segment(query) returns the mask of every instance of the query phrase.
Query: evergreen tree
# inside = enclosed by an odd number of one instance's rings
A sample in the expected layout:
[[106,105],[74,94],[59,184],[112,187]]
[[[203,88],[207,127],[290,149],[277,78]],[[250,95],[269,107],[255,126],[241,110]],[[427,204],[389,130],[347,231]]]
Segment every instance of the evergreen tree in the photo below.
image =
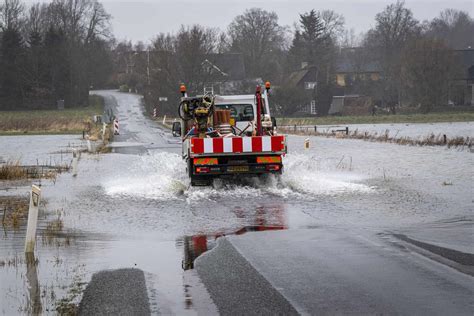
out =
[[319,15],[315,10],[311,10],[309,13],[300,14],[300,21],[301,31],[296,30],[290,53],[294,60],[298,60],[300,62],[307,62],[310,64],[315,65],[320,58],[327,46],[325,42],[329,40],[325,33],[324,25]]
[[1,93],[4,98],[5,96],[11,106],[21,106],[20,101],[21,103],[22,93],[21,68],[24,50],[24,44],[19,30],[12,28],[8,28],[3,31],[1,40],[0,63],[2,71],[0,72],[1,80]]
[[67,84],[69,76],[69,69],[66,57],[66,38],[64,32],[51,26],[50,26],[45,35],[44,44],[45,62],[48,73],[46,74],[47,80],[47,84],[52,95],[55,100],[65,99],[67,90]]

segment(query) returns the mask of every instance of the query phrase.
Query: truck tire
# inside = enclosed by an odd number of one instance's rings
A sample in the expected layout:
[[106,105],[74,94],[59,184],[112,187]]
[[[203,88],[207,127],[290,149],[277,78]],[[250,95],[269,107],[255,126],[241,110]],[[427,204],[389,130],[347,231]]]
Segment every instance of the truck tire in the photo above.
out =
[[187,170],[189,178],[192,179],[193,177],[193,164],[191,159],[189,158],[188,157],[187,164]]

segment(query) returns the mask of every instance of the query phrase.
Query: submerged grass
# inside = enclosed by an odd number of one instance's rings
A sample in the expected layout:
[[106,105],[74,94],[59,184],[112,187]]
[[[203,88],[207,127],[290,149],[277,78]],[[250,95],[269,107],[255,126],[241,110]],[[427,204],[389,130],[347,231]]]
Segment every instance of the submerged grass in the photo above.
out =
[[53,166],[45,165],[27,166],[21,165],[19,160],[14,161],[8,161],[0,165],[0,180],[16,180],[37,179],[41,178],[45,179],[49,179],[55,181],[58,174],[69,170],[70,166],[65,164],[61,165],[55,165]]
[[79,311],[79,303],[82,297],[85,287],[87,283],[83,281],[84,273],[80,271],[81,267],[83,270],[84,266],[80,266],[75,269],[75,275],[68,289],[67,295],[59,300],[55,304],[55,310],[59,316],[60,315],[71,316],[78,315]]
[[16,111],[4,111],[0,112],[0,135],[44,134],[77,134],[88,128],[91,123],[93,115],[99,115],[103,113],[104,101],[101,96],[92,95],[89,99],[90,106],[79,108],[73,108],[62,110],[38,110]]
[[1,165],[0,168],[0,180],[11,180],[26,179],[27,177],[27,173],[25,168],[21,166],[19,161],[7,161],[6,163]]
[[15,268],[21,265],[28,264],[32,264],[36,267],[39,263],[39,260],[36,256],[31,259],[27,257],[22,257],[17,254],[13,257],[5,259],[0,259],[0,267],[15,267]]
[[387,129],[385,133],[379,134],[376,132],[372,133],[368,132],[359,132],[357,129],[351,132],[347,133],[344,131],[339,131],[317,132],[311,129],[297,129],[296,131],[292,128],[284,128],[280,127],[280,130],[297,135],[306,135],[332,137],[346,139],[356,139],[368,141],[392,143],[401,145],[422,146],[446,146],[449,148],[453,147],[457,148],[459,147],[472,149],[474,140],[469,137],[461,137],[461,136],[449,138],[444,135],[438,134],[439,135],[432,134],[420,139],[415,139],[408,137],[403,137],[389,136],[390,131]]
[[364,116],[334,116],[320,117],[298,118],[277,118],[277,122],[279,126],[291,125],[325,125],[348,124],[395,123],[424,123],[447,122],[467,122],[474,121],[474,111],[472,112],[448,112],[420,114],[407,114]]
[[22,222],[26,220],[28,216],[29,202],[28,198],[24,197],[12,196],[7,196],[3,197],[0,197],[0,211],[2,211],[2,225],[5,227],[11,227],[15,229],[19,228]]

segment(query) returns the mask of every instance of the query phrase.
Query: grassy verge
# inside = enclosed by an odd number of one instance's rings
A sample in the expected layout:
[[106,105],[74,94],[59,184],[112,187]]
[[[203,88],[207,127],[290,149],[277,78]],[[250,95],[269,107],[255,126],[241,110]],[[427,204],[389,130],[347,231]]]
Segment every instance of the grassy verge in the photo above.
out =
[[424,123],[447,122],[461,122],[474,121],[474,112],[447,112],[445,113],[411,114],[384,115],[368,116],[336,116],[305,118],[277,118],[277,124],[281,126],[290,125],[327,125],[350,124],[364,124],[387,123]]
[[62,110],[39,110],[17,111],[4,111],[0,112],[0,135],[44,134],[77,134],[88,128],[88,123],[92,121],[92,116],[102,114],[104,107],[104,101],[102,97],[94,95],[89,96],[89,106],[81,108],[74,108]]

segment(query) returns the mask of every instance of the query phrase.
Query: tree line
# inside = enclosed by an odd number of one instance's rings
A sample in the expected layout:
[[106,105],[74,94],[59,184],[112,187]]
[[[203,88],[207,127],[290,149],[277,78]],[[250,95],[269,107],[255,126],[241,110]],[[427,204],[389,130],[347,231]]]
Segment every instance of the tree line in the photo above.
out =
[[[301,13],[293,27],[281,25],[276,13],[258,8],[247,9],[231,21],[225,30],[198,25],[183,25],[175,32],[157,34],[148,44],[116,41],[110,31],[110,16],[97,0],[55,0],[48,4],[37,4],[27,7],[18,0],[3,0],[0,10],[0,108],[53,106],[56,100],[65,100],[67,106],[79,106],[87,104],[87,95],[90,88],[121,87],[144,94],[147,106],[153,107],[158,103],[162,113],[175,114],[178,85],[185,82],[190,93],[203,93],[204,82],[214,80],[208,68],[203,66],[203,62],[223,53],[242,55],[246,76],[242,93],[252,92],[257,79],[270,80],[274,86],[274,100],[281,115],[292,115],[309,97],[317,100],[319,114],[326,114],[332,97],[341,93],[337,80],[338,63],[345,53],[355,69],[375,64],[381,74],[378,80],[366,80],[361,76],[348,76],[345,80],[345,93],[355,91],[372,97],[383,106],[394,107],[403,103],[416,104],[428,112],[432,106],[446,105],[453,88],[450,84],[461,71],[452,50],[474,48],[474,22],[467,12],[447,8],[431,21],[417,21],[402,0],[391,4],[375,16],[374,27],[363,34],[356,35],[353,30],[347,29],[343,16],[331,10],[313,10]],[[312,90],[302,92],[288,82],[289,76],[303,65],[315,67],[318,73],[317,86]]]
[[63,100],[66,107],[86,106],[88,102],[88,94],[91,87],[104,85],[108,80],[113,68],[110,26],[110,16],[104,9],[101,3],[95,0],[55,0],[50,3],[38,3],[27,6],[19,0],[4,0],[0,5],[0,109],[45,108],[56,107],[58,101]]
[[[247,78],[259,78],[272,81],[276,87],[274,97],[280,114],[290,115],[298,110],[298,106],[313,97],[316,101],[320,115],[327,113],[333,95],[339,95],[353,91],[372,97],[378,105],[393,109],[402,104],[416,105],[423,111],[430,111],[433,106],[443,106],[448,104],[453,80],[464,75],[453,50],[474,48],[474,22],[467,12],[447,8],[431,21],[418,21],[401,0],[387,6],[375,16],[375,26],[363,34],[355,35],[353,30],[347,30],[343,16],[331,10],[312,10],[301,14],[293,29],[279,24],[278,16],[273,12],[257,8],[248,9],[233,19],[225,31],[199,25],[183,26],[175,33],[159,33],[147,48],[142,42],[134,46],[129,42],[119,43],[116,52],[122,58],[129,58],[132,69],[118,80],[143,91],[149,104],[157,105],[159,96],[175,96],[178,83],[185,83],[192,93],[203,93],[203,82],[209,81],[209,74],[202,63],[209,55],[223,53],[238,53],[243,55]],[[347,76],[345,92],[336,83],[337,62],[345,53],[355,69],[372,64],[380,73],[378,80],[366,80],[361,76]],[[316,67],[318,71],[318,84],[313,91],[302,91],[287,82],[291,73],[301,68],[302,64]],[[160,108],[169,113],[174,113],[175,104],[173,100],[167,103],[159,103]],[[250,82],[246,92],[252,92],[255,83]]]

